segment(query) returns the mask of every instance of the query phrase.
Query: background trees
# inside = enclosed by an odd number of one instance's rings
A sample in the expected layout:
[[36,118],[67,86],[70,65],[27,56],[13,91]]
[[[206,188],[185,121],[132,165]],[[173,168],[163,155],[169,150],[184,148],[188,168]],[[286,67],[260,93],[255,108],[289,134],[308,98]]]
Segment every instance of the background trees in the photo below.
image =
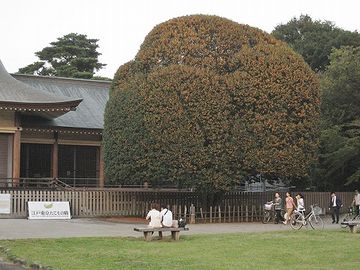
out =
[[338,28],[332,22],[312,20],[308,15],[303,15],[298,18],[294,18],[286,24],[277,26],[272,34],[276,37],[287,42],[296,51],[301,54],[309,65],[317,72],[321,82],[322,97],[321,116],[321,127],[320,146],[318,156],[318,161],[314,164],[310,180],[315,187],[322,190],[341,190],[352,189],[360,182],[359,159],[359,115],[360,111],[359,94],[359,55],[360,35],[357,31],[351,32]]
[[344,47],[334,50],[330,56],[330,64],[322,77],[321,90],[322,88],[322,121],[323,126],[321,134],[321,142],[319,164],[316,177],[320,180],[318,185],[324,189],[345,189],[347,185],[351,188],[360,182],[360,47]]
[[121,183],[133,183],[140,184],[147,181],[154,185],[167,181],[181,185],[193,186],[205,191],[225,190],[241,180],[242,174],[257,173],[287,177],[299,177],[306,175],[309,166],[314,160],[318,139],[319,96],[318,85],[315,75],[299,56],[285,45],[262,31],[218,17],[197,15],[176,18],[155,27],[147,36],[134,60],[120,67],[114,79],[105,115],[104,142],[106,173],[109,180]]
[[278,25],[272,33],[273,36],[288,43],[295,51],[302,55],[305,61],[316,71],[324,71],[329,62],[329,56],[333,48],[339,48],[342,46],[360,46],[360,34],[357,32],[346,31],[335,26],[332,22],[327,21],[313,20],[309,15],[302,15],[298,18],[294,18],[287,23]]
[[89,79],[92,78],[95,72],[106,65],[98,62],[98,57],[101,53],[97,52],[98,44],[98,39],[88,39],[86,35],[71,33],[59,38],[54,42],[50,42],[51,46],[45,48],[34,54],[42,61],[38,61],[23,68],[20,68],[18,72],[24,74],[29,74],[51,76],[69,77]]

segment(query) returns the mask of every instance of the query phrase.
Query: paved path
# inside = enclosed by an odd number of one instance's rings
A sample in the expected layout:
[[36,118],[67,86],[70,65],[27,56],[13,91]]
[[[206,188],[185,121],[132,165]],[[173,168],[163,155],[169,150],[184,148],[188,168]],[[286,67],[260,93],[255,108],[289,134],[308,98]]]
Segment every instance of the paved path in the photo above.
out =
[[0,270],[25,270],[26,268],[16,265],[11,264],[6,262],[0,261]]
[[[0,219],[0,240],[9,239],[44,238],[84,237],[114,236],[133,237],[142,237],[140,233],[133,231],[133,227],[146,226],[143,224],[110,222],[97,219],[87,219],[60,220],[38,220],[16,219]],[[184,235],[193,234],[204,234],[227,233],[250,232],[287,231],[285,230],[291,230],[290,226],[281,224],[242,223],[227,223],[223,224],[201,224],[187,225],[191,229]],[[326,229],[338,229],[341,227],[337,224],[334,225],[327,222],[325,226]]]

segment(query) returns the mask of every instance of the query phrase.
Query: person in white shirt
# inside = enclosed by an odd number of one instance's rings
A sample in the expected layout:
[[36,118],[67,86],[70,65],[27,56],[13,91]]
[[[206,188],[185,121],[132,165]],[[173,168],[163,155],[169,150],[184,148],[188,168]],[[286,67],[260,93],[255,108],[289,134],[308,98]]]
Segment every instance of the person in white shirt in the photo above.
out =
[[352,204],[352,205],[356,207],[356,215],[359,215],[360,209],[360,194],[358,190],[355,190],[355,193],[354,198]]
[[160,216],[161,214],[161,222],[164,228],[165,227],[172,227],[173,223],[173,217],[172,213],[166,206],[162,206],[161,209]]
[[297,194],[295,198],[296,198],[297,204],[297,211],[302,212],[306,211],[305,210],[305,206],[303,197],[300,193],[298,194]]
[[161,211],[157,210],[159,205],[154,203],[151,204],[151,209],[148,213],[146,217],[146,220],[150,220],[148,227],[158,228],[162,227],[161,222],[161,217],[160,212]]

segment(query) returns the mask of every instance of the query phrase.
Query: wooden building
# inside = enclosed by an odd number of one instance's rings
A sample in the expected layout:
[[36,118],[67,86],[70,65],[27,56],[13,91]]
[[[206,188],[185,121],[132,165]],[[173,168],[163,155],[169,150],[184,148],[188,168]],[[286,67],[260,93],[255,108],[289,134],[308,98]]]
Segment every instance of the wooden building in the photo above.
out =
[[103,187],[105,179],[101,145],[103,125],[103,117],[108,95],[110,82],[104,81],[25,75],[16,74],[10,75],[0,61],[0,186],[5,187],[15,187],[40,183],[50,184],[55,182],[75,186],[90,186]]

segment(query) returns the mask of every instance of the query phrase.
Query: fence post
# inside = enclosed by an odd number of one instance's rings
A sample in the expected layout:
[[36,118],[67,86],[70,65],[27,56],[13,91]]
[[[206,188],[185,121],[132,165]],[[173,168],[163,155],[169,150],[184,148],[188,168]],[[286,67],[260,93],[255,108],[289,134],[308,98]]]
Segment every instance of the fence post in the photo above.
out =
[[229,204],[228,207],[228,222],[231,222],[231,208]]
[[245,219],[247,223],[249,220],[248,206],[249,205],[246,205],[245,210]]
[[221,209],[219,205],[218,207],[219,217],[218,215],[220,223],[221,223]]
[[177,216],[176,209],[176,205],[173,205],[172,207],[173,219],[177,219],[176,216]]
[[195,207],[192,203],[191,205],[190,210],[190,224],[195,224]]
[[129,215],[136,215],[136,201],[135,194],[131,193],[131,214]]
[[236,208],[234,204],[233,208],[233,212],[232,221],[235,222],[235,220]]
[[212,223],[212,206],[210,206],[210,223]]
[[240,222],[241,221],[240,218],[240,212],[241,214],[240,210],[240,206],[238,204],[237,209],[237,215],[238,213],[237,221]]

